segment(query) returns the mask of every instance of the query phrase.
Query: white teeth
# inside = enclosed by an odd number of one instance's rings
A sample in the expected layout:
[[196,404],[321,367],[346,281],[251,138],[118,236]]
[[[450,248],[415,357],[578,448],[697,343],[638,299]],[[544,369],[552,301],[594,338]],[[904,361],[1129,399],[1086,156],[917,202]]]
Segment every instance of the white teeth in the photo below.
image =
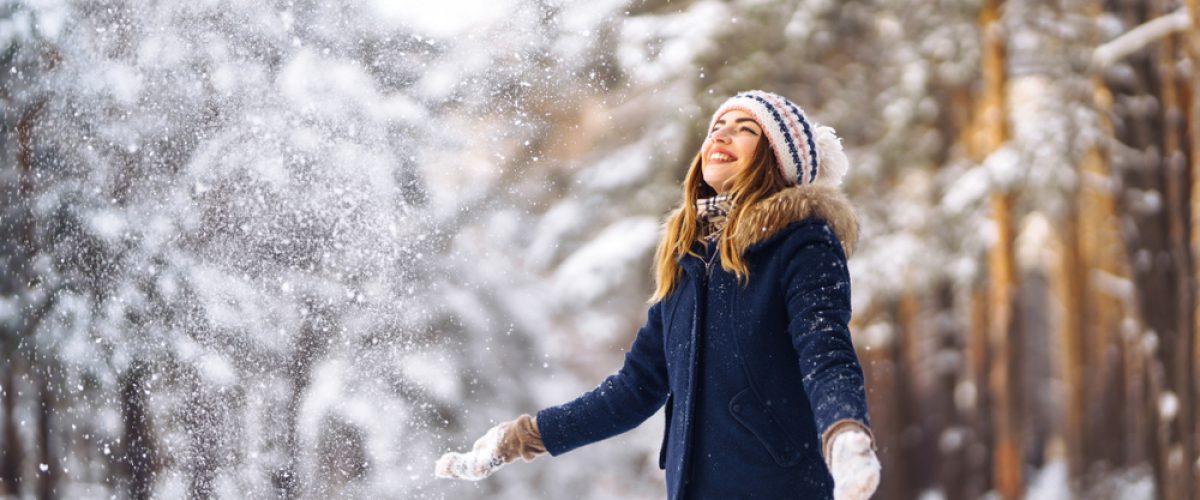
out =
[[723,162],[727,161],[731,161],[732,159],[731,157],[723,153],[718,152],[710,154],[710,161],[719,161]]

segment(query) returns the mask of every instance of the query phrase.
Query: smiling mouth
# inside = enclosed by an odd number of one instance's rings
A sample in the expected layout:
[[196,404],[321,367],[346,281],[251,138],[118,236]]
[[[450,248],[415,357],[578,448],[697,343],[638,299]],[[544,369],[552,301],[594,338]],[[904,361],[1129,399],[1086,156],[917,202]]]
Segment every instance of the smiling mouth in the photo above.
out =
[[735,158],[730,155],[720,152],[714,152],[709,155],[709,160],[713,162],[732,162]]

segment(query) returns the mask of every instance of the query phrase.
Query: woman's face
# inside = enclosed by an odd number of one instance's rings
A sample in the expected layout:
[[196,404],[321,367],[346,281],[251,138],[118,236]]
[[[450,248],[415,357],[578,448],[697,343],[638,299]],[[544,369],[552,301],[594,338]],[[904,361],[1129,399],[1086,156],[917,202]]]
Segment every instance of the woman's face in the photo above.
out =
[[732,186],[731,180],[750,164],[762,134],[762,129],[750,114],[741,110],[734,109],[726,112],[719,117],[710,131],[702,150],[702,171],[704,181],[719,193],[726,193]]

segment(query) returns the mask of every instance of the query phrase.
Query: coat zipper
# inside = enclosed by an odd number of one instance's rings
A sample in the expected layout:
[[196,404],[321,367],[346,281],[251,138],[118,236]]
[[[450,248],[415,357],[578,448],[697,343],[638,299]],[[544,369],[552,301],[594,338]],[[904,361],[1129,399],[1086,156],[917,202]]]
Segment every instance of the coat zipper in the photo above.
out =
[[[700,279],[700,288],[703,293],[697,296],[697,308],[701,300],[707,302],[707,294],[708,282],[711,278],[711,269],[719,252],[715,244],[710,255],[704,260],[705,272]],[[683,475],[680,496],[687,490],[691,477],[692,459],[691,452],[685,454],[682,470]],[[687,399],[687,407],[685,411],[689,413],[694,413],[694,399],[697,388],[694,378],[698,375],[693,371],[689,389],[692,394]],[[693,338],[696,343],[702,342],[702,332],[695,330],[700,330],[699,326],[704,319],[702,315],[696,319],[701,322],[693,325]],[[688,425],[686,433],[690,435],[695,432],[693,425]],[[686,436],[685,440],[689,447],[693,444],[690,436]],[[701,361],[697,359],[692,364],[691,370],[697,370],[696,363]],[[699,355],[700,346],[696,344],[694,347]]]
[[[705,261],[705,275],[706,281],[711,278],[711,271],[712,265],[715,261],[717,256],[719,253],[718,249],[714,246],[712,253]],[[704,283],[707,285],[707,282]]]

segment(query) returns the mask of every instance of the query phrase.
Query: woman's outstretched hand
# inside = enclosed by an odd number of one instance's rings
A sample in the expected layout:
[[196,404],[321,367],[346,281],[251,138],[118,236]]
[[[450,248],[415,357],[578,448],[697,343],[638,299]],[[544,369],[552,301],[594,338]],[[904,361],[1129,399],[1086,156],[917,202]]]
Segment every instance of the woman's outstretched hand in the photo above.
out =
[[872,447],[872,438],[860,430],[855,429],[838,432],[833,438],[830,460],[830,471],[834,481],[834,500],[868,500],[875,491],[879,483],[881,466]]
[[502,423],[493,427],[482,437],[476,440],[471,451],[464,453],[449,452],[437,460],[435,468],[435,476],[442,478],[480,480],[489,476],[505,464],[510,463],[519,457],[528,462],[546,452],[536,425],[536,420],[528,414],[524,414],[514,420]]

